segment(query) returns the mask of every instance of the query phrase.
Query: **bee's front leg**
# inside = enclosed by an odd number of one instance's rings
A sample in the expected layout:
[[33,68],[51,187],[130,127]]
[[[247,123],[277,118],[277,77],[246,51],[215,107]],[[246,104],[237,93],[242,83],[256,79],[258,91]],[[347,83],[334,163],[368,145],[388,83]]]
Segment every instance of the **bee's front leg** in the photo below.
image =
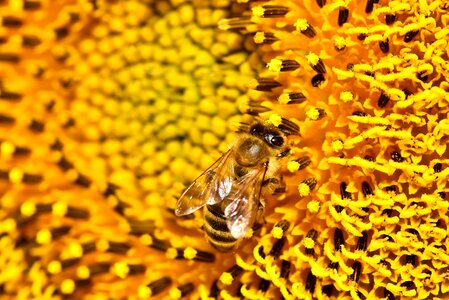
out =
[[284,182],[283,182],[281,178],[277,178],[273,177],[272,178],[268,178],[264,180],[262,184],[265,191],[269,194],[280,194],[286,191],[286,186]]

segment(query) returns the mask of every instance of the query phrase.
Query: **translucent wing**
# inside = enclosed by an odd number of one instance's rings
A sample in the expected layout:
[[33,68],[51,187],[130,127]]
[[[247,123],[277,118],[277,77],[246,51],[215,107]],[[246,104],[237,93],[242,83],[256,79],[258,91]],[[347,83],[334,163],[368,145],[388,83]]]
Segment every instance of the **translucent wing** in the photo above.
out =
[[233,174],[232,149],[224,154],[195,180],[183,193],[178,200],[175,212],[176,216],[181,216],[190,214],[207,204],[211,205],[218,203],[226,198],[231,190]]
[[224,214],[227,220],[227,225],[230,232],[235,239],[239,239],[245,236],[248,230],[253,226],[259,206],[259,202],[262,184],[268,164],[266,163],[259,168],[253,170],[240,178],[238,184],[234,185],[235,189],[231,193],[227,199],[231,201],[224,210]]

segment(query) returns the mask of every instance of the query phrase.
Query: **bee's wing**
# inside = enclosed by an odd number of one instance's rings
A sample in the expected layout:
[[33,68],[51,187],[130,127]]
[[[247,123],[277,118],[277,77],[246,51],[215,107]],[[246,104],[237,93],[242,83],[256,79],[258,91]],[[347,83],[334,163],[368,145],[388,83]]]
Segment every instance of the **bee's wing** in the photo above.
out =
[[259,206],[259,201],[261,193],[262,184],[264,179],[268,164],[266,163],[259,168],[253,170],[241,178],[229,198],[232,198],[230,203],[224,210],[224,214],[227,220],[227,226],[232,236],[236,239],[244,237],[247,232],[254,224]]
[[195,180],[183,193],[178,200],[176,205],[175,214],[179,216],[190,214],[207,204],[215,204],[223,200],[227,196],[231,189],[232,185],[232,153],[232,148],[224,154]]

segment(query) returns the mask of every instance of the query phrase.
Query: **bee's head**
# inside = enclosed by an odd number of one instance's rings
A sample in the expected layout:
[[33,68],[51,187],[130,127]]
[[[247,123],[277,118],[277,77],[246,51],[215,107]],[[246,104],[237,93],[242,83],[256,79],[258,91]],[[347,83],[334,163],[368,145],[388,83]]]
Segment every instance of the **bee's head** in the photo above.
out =
[[263,140],[266,145],[272,148],[277,149],[281,148],[285,144],[285,140],[281,132],[280,131],[275,129],[268,126],[266,126],[261,123],[256,123],[250,127],[250,134]]

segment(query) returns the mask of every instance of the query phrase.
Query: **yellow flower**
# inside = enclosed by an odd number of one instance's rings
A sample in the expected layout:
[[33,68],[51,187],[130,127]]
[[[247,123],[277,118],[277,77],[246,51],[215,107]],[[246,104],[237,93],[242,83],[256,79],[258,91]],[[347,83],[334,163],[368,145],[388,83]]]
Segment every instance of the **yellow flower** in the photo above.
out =
[[[413,297],[417,298],[444,297],[448,289],[447,223],[448,161],[447,151],[449,86],[448,81],[448,16],[445,1],[333,1],[144,1],[95,1],[57,2],[30,0],[0,2],[0,197],[0,294],[17,299],[102,299],[191,298],[303,299],[337,297],[359,299]],[[203,223],[200,215],[177,219],[172,212],[179,192],[224,152],[231,142],[242,112],[258,115],[275,126],[298,125],[302,134],[288,138],[291,146],[289,160],[283,168],[286,191],[279,195],[265,195],[265,224],[233,252],[217,253],[198,230]]]

